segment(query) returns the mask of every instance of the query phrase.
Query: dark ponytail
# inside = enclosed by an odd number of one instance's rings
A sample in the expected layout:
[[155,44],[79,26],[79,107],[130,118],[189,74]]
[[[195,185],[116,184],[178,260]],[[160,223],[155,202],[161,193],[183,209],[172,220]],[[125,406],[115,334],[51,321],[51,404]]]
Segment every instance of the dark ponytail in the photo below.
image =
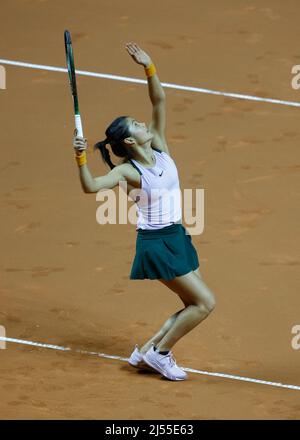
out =
[[114,120],[110,126],[106,129],[105,133],[107,137],[104,141],[97,142],[94,146],[94,150],[99,149],[104,163],[107,163],[112,170],[116,165],[113,164],[110,157],[110,153],[106,146],[108,144],[110,144],[113,153],[117,156],[122,158],[126,158],[131,157],[129,150],[127,150],[123,142],[124,139],[131,136],[127,120],[128,116],[121,116]]
[[95,144],[94,146],[94,150],[99,149],[101,153],[102,158],[104,163],[107,163],[110,167],[112,169],[116,166],[111,162],[110,153],[108,149],[106,147],[107,142],[108,144],[108,139],[103,140],[105,141],[100,141]]

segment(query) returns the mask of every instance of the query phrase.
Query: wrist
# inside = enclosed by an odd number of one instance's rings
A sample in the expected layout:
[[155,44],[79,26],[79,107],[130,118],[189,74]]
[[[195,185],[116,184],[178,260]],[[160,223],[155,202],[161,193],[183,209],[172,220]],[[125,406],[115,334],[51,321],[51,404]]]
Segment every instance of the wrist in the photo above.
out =
[[77,163],[78,166],[80,167],[86,164],[87,163],[87,159],[86,152],[85,150],[80,152],[78,151],[76,151],[75,155],[75,159]]
[[144,66],[146,75],[147,77],[148,78],[156,74],[156,69],[154,64],[151,60],[151,62],[146,65],[148,66]]
[[145,67],[143,68],[147,68],[153,63],[151,59],[149,59],[149,60],[146,64],[142,65]]

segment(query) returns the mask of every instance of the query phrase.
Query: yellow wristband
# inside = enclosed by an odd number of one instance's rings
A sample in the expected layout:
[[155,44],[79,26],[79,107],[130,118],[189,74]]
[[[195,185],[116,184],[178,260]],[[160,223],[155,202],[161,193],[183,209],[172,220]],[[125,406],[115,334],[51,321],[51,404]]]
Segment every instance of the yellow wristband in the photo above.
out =
[[75,158],[79,167],[80,167],[88,162],[87,161],[86,153],[84,150],[80,155],[76,153],[75,156]]
[[145,67],[145,70],[147,78],[151,77],[156,74],[156,69],[154,64],[153,62],[147,67]]

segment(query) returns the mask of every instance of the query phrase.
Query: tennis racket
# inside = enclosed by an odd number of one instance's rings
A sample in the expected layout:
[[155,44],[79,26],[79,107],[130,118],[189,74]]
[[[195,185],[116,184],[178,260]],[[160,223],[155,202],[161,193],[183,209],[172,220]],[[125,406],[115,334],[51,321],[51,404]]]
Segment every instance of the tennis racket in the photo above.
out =
[[75,68],[72,44],[70,32],[67,30],[65,30],[64,35],[65,48],[67,65],[69,80],[72,95],[73,99],[74,108],[75,122],[75,126],[77,130],[77,136],[83,137],[83,134],[81,118],[79,108],[77,89],[76,82]]

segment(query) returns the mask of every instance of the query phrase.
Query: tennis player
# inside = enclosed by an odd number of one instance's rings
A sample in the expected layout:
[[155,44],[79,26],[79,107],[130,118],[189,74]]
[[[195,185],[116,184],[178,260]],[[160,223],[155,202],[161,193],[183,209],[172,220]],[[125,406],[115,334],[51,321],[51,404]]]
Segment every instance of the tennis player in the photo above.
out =
[[[94,149],[99,149],[103,160],[112,169],[105,175],[93,178],[89,170],[86,157],[87,139],[74,135],[73,144],[82,188],[85,193],[95,193],[102,189],[110,189],[115,187],[122,181],[127,181],[127,193],[134,189],[142,191],[150,197],[135,197],[137,209],[137,225],[136,254],[131,268],[130,279],[156,279],[165,285],[179,296],[185,306],[169,318],[154,336],[152,336],[140,349],[137,344],[129,359],[129,364],[137,368],[148,369],[157,372],[170,380],[186,380],[187,373],[177,365],[171,350],[177,341],[193,329],[211,313],[215,306],[215,297],[203,280],[199,270],[199,260],[190,235],[182,224],[182,220],[179,179],[177,169],[166,142],[165,135],[166,111],[166,98],[158,77],[155,66],[148,54],[135,43],[127,43],[126,50],[136,63],[144,67],[147,80],[150,99],[153,107],[152,120],[148,125],[130,116],[121,116],[114,120],[105,131],[106,139],[95,144]],[[123,159],[117,166],[112,163],[107,144],[109,144],[114,155]],[[173,203],[162,203],[172,195]],[[158,190],[153,196],[153,189]]]

